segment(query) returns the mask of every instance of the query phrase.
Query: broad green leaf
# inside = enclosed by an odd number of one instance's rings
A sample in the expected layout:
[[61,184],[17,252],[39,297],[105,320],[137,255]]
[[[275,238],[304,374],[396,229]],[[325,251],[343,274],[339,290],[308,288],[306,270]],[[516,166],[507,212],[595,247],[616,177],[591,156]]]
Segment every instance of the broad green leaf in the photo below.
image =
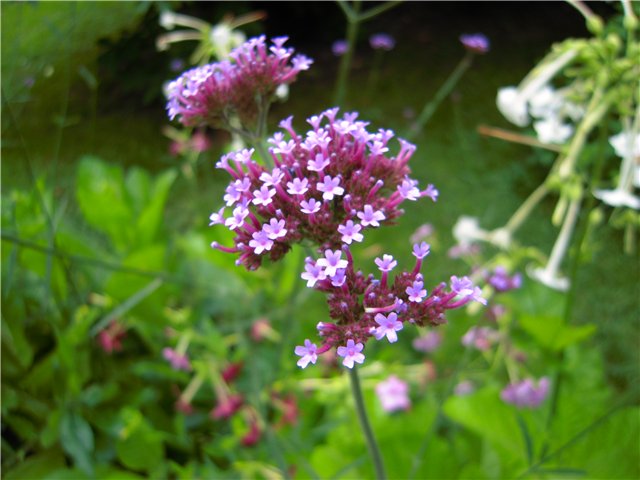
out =
[[125,179],[125,186],[129,201],[135,215],[139,216],[144,207],[150,199],[151,187],[151,175],[144,169],[138,166],[134,166],[128,169]]
[[60,468],[64,467],[65,463],[64,455],[57,449],[49,449],[35,455],[28,457],[14,468],[7,471],[3,469],[3,479],[8,480],[42,479],[51,472]]
[[118,441],[116,445],[116,450],[119,461],[128,468],[135,470],[143,470],[148,472],[156,468],[162,461],[164,454],[164,450],[161,435],[153,430],[144,418],[140,412],[131,408],[124,408],[121,414],[124,425],[120,432]]
[[176,170],[168,170],[156,178],[147,203],[142,210],[137,222],[138,231],[137,236],[138,245],[146,245],[154,240],[160,228],[162,222],[165,205],[169,191],[177,175]]
[[484,438],[500,448],[525,461],[527,456],[526,450],[521,432],[514,414],[513,407],[507,405],[500,400],[498,388],[486,387],[472,394],[463,396],[452,396],[445,402],[443,410],[448,417]]
[[68,410],[63,413],[60,423],[60,441],[62,446],[65,451],[73,460],[75,465],[84,472],[89,475],[93,475],[94,467],[93,463],[94,437],[92,429],[85,419],[76,412]]
[[114,244],[120,250],[125,250],[134,240],[134,213],[129,205],[124,183],[124,177],[122,168],[116,165],[111,165],[95,157],[85,156],[80,161],[77,174],[76,185],[76,195],[79,206],[87,222],[96,229],[107,234]]
[[566,325],[562,317],[558,316],[530,315],[523,315],[518,319],[522,328],[538,341],[540,345],[551,350],[558,351],[588,338],[596,332],[596,325],[591,324],[575,326],[570,325]]

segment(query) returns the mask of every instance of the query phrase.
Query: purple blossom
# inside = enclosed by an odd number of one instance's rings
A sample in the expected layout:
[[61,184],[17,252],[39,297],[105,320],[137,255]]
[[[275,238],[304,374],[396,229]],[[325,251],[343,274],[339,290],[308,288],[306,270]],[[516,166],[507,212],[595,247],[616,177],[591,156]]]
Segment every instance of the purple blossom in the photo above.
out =
[[382,259],[378,258],[375,259],[375,262],[381,272],[389,272],[397,265],[397,261],[390,255],[384,254]]
[[335,41],[334,41],[331,48],[332,50],[333,55],[338,57],[343,55],[347,52],[348,46],[348,44],[346,40],[337,40]]
[[332,286],[336,287],[340,287],[345,283],[346,279],[346,269],[338,269],[335,274],[331,277],[331,282]]
[[260,179],[266,187],[278,185],[284,176],[284,173],[278,168],[274,168],[271,174],[264,172],[260,175]]
[[417,258],[421,260],[422,259],[428,255],[430,251],[430,245],[425,242],[421,242],[420,244],[414,244],[412,254]]
[[442,341],[442,336],[436,331],[431,330],[424,335],[423,335],[413,340],[412,345],[415,350],[427,353],[431,352],[437,349],[440,345]]
[[309,363],[315,364],[317,360],[317,346],[310,341],[309,339],[305,339],[304,346],[296,346],[294,350],[295,354],[302,357],[297,361],[297,365],[302,368],[306,368]]
[[339,175],[333,178],[327,174],[323,179],[322,182],[318,182],[317,187],[319,191],[323,192],[323,199],[328,200],[332,200],[335,195],[342,196],[344,192],[344,188],[340,187],[340,179]]
[[342,235],[341,239],[344,243],[349,244],[353,241],[358,242],[363,242],[363,235],[359,232],[363,229],[359,224],[355,224],[352,220],[348,220],[344,225],[339,225],[338,230]]
[[378,49],[388,51],[392,50],[395,46],[395,39],[388,34],[384,33],[379,33],[371,36],[369,40],[371,48],[378,50]]
[[357,213],[358,218],[360,218],[362,227],[365,227],[370,225],[374,227],[380,227],[379,221],[385,220],[385,216],[383,212],[379,210],[374,211],[372,206],[367,204],[363,206],[363,211]]
[[252,236],[252,240],[249,242],[249,246],[254,249],[254,254],[259,255],[264,251],[270,251],[274,243],[268,236],[264,230],[253,232]]
[[339,346],[337,349],[337,354],[343,358],[344,356],[343,365],[351,369],[354,367],[354,362],[361,364],[364,362],[365,356],[361,353],[364,347],[364,346],[361,342],[355,343],[353,339],[348,339],[346,346]]
[[412,285],[406,288],[406,292],[409,296],[409,301],[418,303],[422,302],[423,298],[427,296],[427,291],[423,287],[423,282],[419,280],[415,280]]
[[252,201],[253,204],[266,206],[272,203],[272,198],[276,193],[276,189],[269,189],[267,185],[262,185],[260,189],[253,192],[254,199]]
[[329,165],[330,162],[329,159],[324,156],[319,152],[315,157],[315,158],[309,161],[306,168],[310,171],[314,171],[318,172],[323,171],[325,167]]
[[245,218],[249,215],[249,210],[243,205],[238,205],[233,211],[233,216],[229,218],[225,221],[225,226],[229,227],[232,231],[243,226]]
[[306,214],[312,214],[317,212],[320,210],[322,203],[312,198],[308,201],[304,200],[300,202],[301,208],[302,206],[301,211]]
[[392,375],[384,381],[377,384],[375,388],[376,393],[382,405],[383,410],[387,412],[392,412],[400,410],[406,410],[410,408],[411,402],[408,394],[409,392],[409,387],[407,383],[401,380],[396,375]]
[[514,405],[520,408],[528,407],[529,408],[536,408],[544,401],[549,392],[550,382],[547,377],[542,377],[537,383],[530,379],[526,379],[520,382],[512,383],[503,389],[500,395],[502,400],[507,403]]
[[241,199],[243,193],[237,189],[235,183],[231,183],[226,189],[226,193],[223,198],[225,201],[227,206],[231,206]]
[[210,221],[209,226],[212,226],[218,224],[224,224],[225,220],[223,216],[225,208],[226,207],[222,207],[218,212],[215,212],[210,215],[209,219]]
[[487,280],[490,285],[494,287],[497,292],[504,292],[515,289],[520,288],[522,282],[522,278],[521,274],[517,273],[512,276],[509,276],[505,268],[501,266],[497,266]]
[[415,201],[420,198],[421,194],[420,190],[417,187],[418,181],[407,178],[398,186],[397,190],[403,198],[408,200]]
[[485,35],[480,33],[474,34],[464,34],[460,36],[460,40],[463,45],[468,51],[479,54],[484,54],[488,52],[490,48],[490,44],[489,40]]
[[398,316],[395,312],[391,312],[386,316],[380,313],[376,314],[374,320],[379,326],[372,331],[372,332],[377,340],[380,340],[386,336],[389,342],[392,343],[396,342],[398,339],[396,332],[402,330],[403,326],[402,322],[398,320]]
[[458,278],[457,276],[451,276],[451,287],[453,291],[457,293],[460,297],[477,301],[485,306],[487,303],[486,299],[482,298],[481,295],[482,293],[479,287],[473,285],[472,281],[467,277]]
[[292,195],[302,195],[308,191],[308,179],[305,177],[301,179],[296,176],[292,181],[287,183],[287,192]]
[[288,231],[285,227],[285,220],[281,219],[279,220],[272,218],[269,223],[262,226],[263,230],[267,235],[269,239],[274,240],[284,237]]
[[315,286],[316,282],[323,280],[327,277],[325,270],[312,261],[307,261],[305,265],[305,272],[301,273],[301,278],[307,281],[307,287],[311,288]]
[[471,327],[461,339],[462,346],[473,347],[481,351],[485,351],[489,350],[494,342],[498,340],[499,336],[498,332],[488,327]]
[[334,251],[327,249],[325,252],[325,257],[318,259],[316,263],[319,266],[324,268],[324,271],[327,277],[333,277],[336,273],[337,269],[342,269],[347,268],[349,262],[345,259],[341,259],[342,252],[339,250]]
[[171,348],[167,347],[163,349],[163,356],[171,365],[174,370],[182,370],[187,371],[191,370],[191,365],[189,360],[186,354],[181,354]]

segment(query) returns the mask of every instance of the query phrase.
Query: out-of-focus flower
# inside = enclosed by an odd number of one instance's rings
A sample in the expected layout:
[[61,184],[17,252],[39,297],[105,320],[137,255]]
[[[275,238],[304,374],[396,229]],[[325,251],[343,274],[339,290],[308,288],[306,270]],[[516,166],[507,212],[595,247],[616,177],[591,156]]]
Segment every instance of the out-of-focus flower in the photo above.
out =
[[226,395],[221,398],[218,398],[218,402],[214,408],[210,413],[210,417],[214,419],[224,419],[229,418],[241,408],[244,402],[242,395],[238,394],[234,394],[232,395]]
[[414,339],[412,345],[415,350],[427,353],[432,352],[437,349],[440,345],[442,341],[442,337],[440,333],[434,330],[430,330],[426,334]]
[[631,131],[623,131],[609,138],[610,145],[614,148],[615,154],[622,159],[629,157],[636,158],[640,158],[640,133],[634,133]]
[[551,144],[564,144],[568,138],[570,138],[574,130],[572,126],[563,122],[556,116],[550,116],[542,120],[534,122],[534,128],[540,142]]
[[550,382],[547,377],[543,377],[537,382],[531,379],[526,379],[520,382],[510,384],[501,391],[501,399],[505,402],[516,406],[519,408],[536,408],[543,402],[549,392]]
[[246,447],[250,447],[256,445],[259,441],[261,437],[262,432],[256,419],[250,420],[249,428],[249,432],[244,435],[241,440],[241,444]]
[[460,41],[467,50],[474,53],[479,54],[484,54],[488,52],[490,48],[490,44],[489,40],[485,35],[480,33],[474,34],[464,34],[460,36]]
[[455,386],[454,390],[454,394],[458,396],[462,396],[471,394],[475,391],[475,387],[473,383],[471,381],[465,380],[460,382]]
[[191,370],[191,365],[189,359],[186,354],[182,354],[173,349],[169,347],[163,348],[163,356],[171,365],[173,369],[178,370],[182,370],[187,371]]
[[369,39],[370,47],[376,50],[382,50],[389,51],[394,48],[396,43],[394,38],[388,34],[384,33],[373,34]]
[[553,289],[560,291],[567,291],[569,287],[570,283],[569,279],[560,275],[556,269],[545,267],[528,267],[527,272],[530,277],[543,284]]
[[103,351],[109,354],[122,350],[122,339],[126,336],[126,331],[120,323],[116,321],[112,321],[107,328],[99,332],[98,337],[98,342]]
[[250,334],[251,338],[256,342],[260,342],[266,339],[276,342],[280,340],[280,334],[275,330],[271,326],[269,319],[265,318],[259,318],[253,322],[251,327]]
[[408,384],[394,375],[392,375],[385,380],[376,385],[375,390],[383,409],[387,412],[392,412],[400,410],[406,410],[410,408],[411,402],[408,394],[409,392],[409,388]]
[[488,232],[479,227],[479,221],[476,217],[460,216],[453,228],[453,235],[459,245],[464,247],[482,240],[486,240],[488,236]]
[[183,70],[185,67],[185,61],[179,58],[175,58],[171,60],[170,65],[170,70],[173,72],[177,72]]
[[348,44],[346,40],[338,40],[334,41],[331,48],[333,55],[338,57],[343,55],[347,52],[348,48]]
[[512,276],[509,275],[506,269],[502,266],[498,266],[491,272],[486,275],[487,282],[498,292],[507,292],[507,291],[520,288],[522,284],[522,276],[520,273],[516,273]]
[[489,350],[499,337],[499,332],[488,327],[471,327],[461,339],[462,346],[473,347],[481,351]]
[[410,238],[410,242],[413,244],[418,243],[427,239],[434,234],[434,228],[432,224],[427,223],[419,226],[413,233]]
[[235,380],[238,376],[242,370],[243,366],[243,361],[231,363],[226,367],[225,367],[221,373],[222,378],[225,382],[225,383],[229,384]]

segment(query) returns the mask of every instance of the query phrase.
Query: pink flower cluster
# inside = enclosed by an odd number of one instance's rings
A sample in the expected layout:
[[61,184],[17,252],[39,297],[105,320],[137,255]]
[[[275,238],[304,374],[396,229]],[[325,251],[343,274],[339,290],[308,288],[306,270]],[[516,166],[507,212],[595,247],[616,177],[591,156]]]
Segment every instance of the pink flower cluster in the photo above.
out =
[[[214,242],[211,247],[239,255],[238,263],[249,269],[257,269],[266,255],[274,262],[279,259],[296,243],[306,240],[320,247],[320,251],[340,251],[341,246],[363,241],[363,230],[377,227],[402,215],[400,204],[406,200],[414,201],[425,195],[436,201],[438,192],[431,184],[424,190],[419,190],[417,181],[409,178],[408,162],[416,147],[399,138],[400,150],[395,156],[389,155],[389,141],[395,136],[389,129],[371,133],[366,130],[368,123],[357,120],[357,113],[348,113],[338,118],[338,108],[333,108],[307,120],[312,129],[303,134],[297,133],[292,126],[292,116],[279,123],[282,130],[269,139],[274,168],[269,169],[253,160],[253,149],[233,152],[222,157],[216,166],[227,171],[232,178],[224,196],[226,206],[210,216],[210,225],[223,224],[235,233],[234,246],[226,247]],[[338,261],[328,255],[322,262]],[[226,208],[232,208],[231,216],[225,216]]]
[[284,47],[287,37],[273,38],[269,47],[264,36],[249,39],[229,54],[230,59],[193,68],[185,72],[167,86],[167,111],[171,120],[177,117],[180,122],[186,126],[227,126],[231,112],[237,114],[242,124],[246,125],[253,121],[261,107],[268,104],[274,96],[278,87],[292,83],[300,71],[307,70],[313,61],[303,55],[294,55],[294,49]]
[[346,244],[341,251],[326,250],[324,257],[314,260],[307,257],[306,270],[302,275],[308,286],[328,294],[329,315],[335,322],[319,322],[317,329],[323,343],[320,347],[306,339],[304,346],[296,347],[295,352],[300,358],[297,364],[304,369],[310,362],[315,364],[318,355],[336,346],[338,356],[342,357],[344,366],[352,369],[355,363],[363,363],[365,358],[363,353],[364,345],[371,337],[395,343],[398,339],[397,332],[403,329],[406,322],[421,326],[427,324],[435,326],[445,322],[445,311],[464,306],[471,301],[486,302],[481,296],[481,291],[466,277],[460,278],[453,276],[449,285],[441,282],[428,294],[420,271],[423,259],[429,252],[429,246],[424,242],[413,246],[413,255],[417,258],[413,270],[400,272],[391,283],[388,274],[398,265],[391,255],[384,255],[374,261],[381,272],[380,280],[371,275],[366,276],[360,271],[354,271],[352,254]]

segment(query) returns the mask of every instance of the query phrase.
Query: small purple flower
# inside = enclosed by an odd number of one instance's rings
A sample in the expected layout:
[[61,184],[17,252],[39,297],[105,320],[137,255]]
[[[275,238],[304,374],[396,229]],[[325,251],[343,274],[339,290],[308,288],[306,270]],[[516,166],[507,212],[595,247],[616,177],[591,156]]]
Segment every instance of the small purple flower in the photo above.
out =
[[514,405],[520,408],[526,407],[531,408],[536,408],[544,401],[549,391],[550,383],[548,377],[543,377],[536,383],[531,379],[526,379],[520,382],[511,384],[504,388],[500,395],[502,400],[507,403]]
[[391,36],[387,34],[383,33],[379,33],[371,36],[369,40],[371,48],[378,50],[379,49],[383,50],[388,51],[392,50],[395,46],[395,39]]
[[225,226],[229,227],[232,231],[242,226],[246,217],[248,216],[249,210],[243,205],[238,205],[233,211],[233,216],[229,218],[225,221]]
[[339,225],[338,230],[342,235],[341,240],[345,243],[351,245],[352,241],[359,242],[363,242],[363,235],[359,232],[363,229],[359,224],[355,224],[352,220],[348,220],[344,225]]
[[311,288],[315,286],[316,282],[323,280],[328,277],[327,276],[324,270],[313,261],[307,261],[305,265],[305,272],[301,273],[301,278],[307,281],[307,287]]
[[295,354],[302,357],[297,361],[297,365],[302,368],[306,368],[309,363],[315,364],[317,360],[317,346],[310,341],[309,339],[305,339],[304,346],[296,346],[294,350]]
[[222,207],[218,212],[215,212],[210,215],[209,219],[210,221],[209,226],[212,226],[218,224],[224,224],[225,220],[223,216],[225,208],[226,207]]
[[337,354],[343,358],[344,356],[343,365],[351,369],[354,367],[354,362],[361,364],[364,362],[365,356],[361,353],[364,347],[364,346],[361,342],[355,343],[353,339],[348,339],[346,346],[339,346],[337,349]]
[[338,269],[335,274],[331,277],[331,284],[335,287],[340,287],[345,283],[346,279],[346,270],[344,269]]
[[442,341],[442,337],[441,334],[433,330],[431,330],[424,335],[423,335],[413,340],[412,345],[415,350],[427,353],[431,352],[437,349],[440,345]]
[[273,173],[264,172],[260,175],[260,179],[266,187],[278,185],[284,176],[284,173],[278,168],[274,168]]
[[419,280],[414,280],[413,285],[406,288],[406,292],[409,296],[409,301],[413,302],[418,303],[422,302],[423,298],[427,296],[427,291],[423,287],[423,282]]
[[276,189],[269,189],[267,185],[263,185],[260,189],[253,192],[254,199],[252,201],[253,204],[258,205],[262,205],[266,206],[272,203],[272,198],[276,193]]
[[285,220],[283,219],[278,220],[274,218],[271,218],[269,224],[263,224],[263,230],[267,235],[269,239],[274,240],[285,236],[288,230],[285,228]]
[[471,327],[461,339],[462,346],[473,347],[481,351],[486,351],[490,349],[493,343],[500,337],[498,332],[488,327]]
[[455,386],[454,390],[454,394],[458,396],[463,396],[468,395],[474,392],[475,388],[474,384],[470,381],[466,380],[460,382]]
[[305,177],[301,179],[297,177],[292,181],[287,183],[287,192],[292,195],[302,195],[308,191],[308,179]]
[[422,194],[418,188],[417,189],[418,181],[407,178],[396,188],[402,197],[407,200],[414,201],[418,200]]
[[381,272],[389,272],[397,265],[397,261],[390,255],[384,254],[382,259],[378,258],[375,259],[375,262]]
[[346,40],[338,40],[334,41],[331,48],[333,55],[338,57],[343,55],[347,52],[348,46],[348,44]]
[[407,383],[401,380],[396,375],[392,375],[386,380],[378,383],[375,388],[376,393],[382,405],[383,410],[387,412],[392,412],[400,410],[406,410],[410,408],[411,402],[408,394],[409,390],[409,387]]
[[362,227],[365,227],[370,225],[376,227],[380,227],[379,221],[385,220],[385,216],[383,212],[379,210],[374,211],[372,205],[364,205],[362,212],[357,213],[358,218],[360,218]]
[[509,276],[505,268],[501,266],[497,266],[487,280],[490,285],[494,287],[497,292],[504,292],[515,289],[520,288],[522,282],[522,278],[521,274],[517,273],[512,276]]
[[479,54],[484,54],[488,52],[490,48],[490,43],[487,37],[480,33],[475,34],[464,34],[460,36],[460,40],[463,45],[468,51]]
[[473,285],[472,281],[466,276],[459,279],[457,276],[451,276],[451,286],[452,290],[462,297],[477,301],[485,306],[487,304],[487,300],[481,297],[482,292],[478,287]]
[[319,266],[324,268],[324,271],[327,277],[333,277],[338,269],[345,269],[348,265],[348,261],[345,259],[341,259],[342,252],[339,250],[333,251],[328,248],[325,252],[325,257],[318,259],[316,263]]
[[399,321],[395,312],[391,312],[386,316],[380,313],[376,314],[374,318],[375,321],[379,326],[373,329],[372,332],[377,340],[380,340],[386,336],[389,342],[392,343],[396,342],[398,339],[396,332],[403,329],[403,325],[401,321]]
[[340,187],[340,178],[341,177],[337,176],[333,178],[327,174],[323,179],[322,182],[318,182],[317,187],[319,191],[323,192],[323,199],[328,200],[332,200],[335,196],[339,196],[344,194],[344,188]]
[[418,258],[418,259],[422,259],[428,255],[430,251],[430,245],[423,241],[419,244],[414,244],[412,254]]
[[320,210],[322,203],[312,198],[308,201],[304,200],[300,202],[301,210],[303,213],[308,214],[312,214],[317,212]]
[[185,354],[181,354],[171,348],[167,347],[163,349],[163,356],[171,365],[174,370],[182,370],[187,371],[191,370],[191,366],[190,362],[188,358]]
[[223,198],[225,201],[227,206],[231,206],[241,199],[243,193],[237,189],[235,183],[231,183],[226,189],[226,193]]
[[274,243],[263,229],[252,234],[252,239],[249,243],[249,246],[253,248],[256,255],[260,255],[264,251],[270,251]]
[[310,171],[314,171],[318,172],[323,171],[325,167],[329,165],[330,162],[328,158],[326,158],[320,153],[315,156],[315,158],[309,161],[306,168]]

